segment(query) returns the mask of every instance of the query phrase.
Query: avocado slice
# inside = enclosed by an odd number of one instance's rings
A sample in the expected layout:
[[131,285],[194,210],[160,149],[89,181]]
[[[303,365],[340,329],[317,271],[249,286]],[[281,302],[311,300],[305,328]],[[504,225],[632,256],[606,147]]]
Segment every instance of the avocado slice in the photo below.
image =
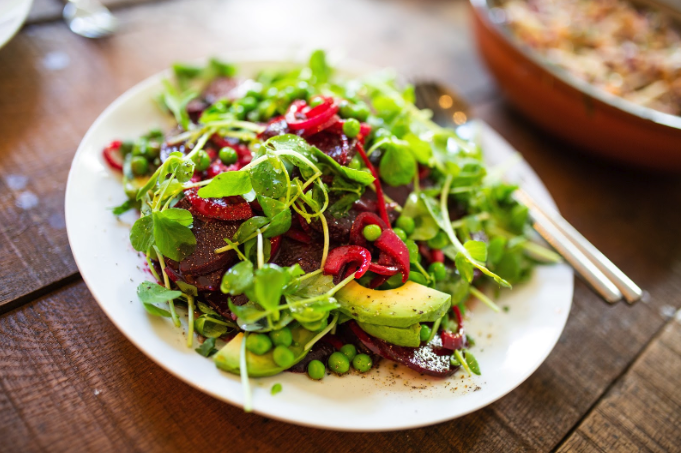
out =
[[[241,345],[244,338],[244,334],[240,333],[231,340],[219,351],[215,354],[214,359],[216,366],[221,369],[236,374],[240,374],[240,361]],[[287,369],[279,366],[274,362],[272,350],[263,355],[257,355],[247,350],[246,355],[247,369],[249,377],[260,377],[276,375]],[[289,348],[294,354],[296,358],[292,366],[296,364],[306,356],[309,351],[304,351],[305,345],[314,338],[317,333],[309,331],[301,327],[296,327],[291,329],[293,338],[293,343]]]
[[417,323],[405,328],[393,327],[360,322],[358,322],[359,327],[368,334],[392,344],[399,346],[414,347],[420,347],[420,337],[421,325]]
[[363,287],[355,281],[351,281],[334,295],[340,306],[340,311],[361,322],[377,325],[406,328],[421,322],[432,322],[442,317],[451,306],[451,295],[436,290],[408,280],[402,287],[389,290],[375,290]]

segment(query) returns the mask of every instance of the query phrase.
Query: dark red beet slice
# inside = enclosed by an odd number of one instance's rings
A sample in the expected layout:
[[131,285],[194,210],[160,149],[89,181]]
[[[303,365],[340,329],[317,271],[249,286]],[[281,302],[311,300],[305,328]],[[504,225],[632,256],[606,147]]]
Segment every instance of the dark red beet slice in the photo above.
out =
[[248,299],[245,295],[231,296],[223,293],[219,291],[210,292],[210,291],[201,293],[201,298],[210,306],[222,316],[228,319],[234,319],[234,317],[230,310],[228,304],[231,297],[233,303],[238,306],[246,303]]
[[313,360],[319,360],[326,364],[329,356],[334,352],[336,352],[336,348],[323,339],[316,343],[315,343],[307,355],[298,363],[289,369],[289,371],[297,373],[306,373],[308,364]]
[[348,139],[345,135],[336,133],[326,130],[308,137],[307,140],[311,145],[315,146],[342,165],[347,165],[356,153],[354,143],[354,139]]
[[[345,215],[340,217],[333,217],[328,211],[324,213],[328,227],[330,240],[335,242],[346,243],[350,241],[350,232],[358,212],[352,209]],[[323,233],[323,226],[319,220],[314,220],[308,225],[313,229],[319,233]]]
[[268,123],[265,130],[258,135],[258,138],[264,141],[272,137],[279,135],[286,134],[291,132],[285,119],[283,116],[272,118]]
[[185,190],[185,197],[191,204],[190,212],[197,213],[205,217],[213,218],[223,220],[232,221],[249,219],[253,216],[253,212],[249,204],[241,196],[218,198],[202,198],[197,195],[198,188]]
[[272,262],[281,266],[290,266],[298,263],[305,272],[311,272],[317,270],[321,266],[322,247],[317,244],[303,243],[290,239],[284,236],[281,241],[281,244],[279,252]]
[[368,349],[381,356],[388,359],[402,364],[418,372],[437,377],[445,377],[450,376],[456,372],[459,367],[452,367],[450,363],[450,352],[442,347],[442,341],[438,334],[434,338],[429,344],[415,348],[396,346],[374,337],[367,334],[359,327],[355,321],[349,321],[348,324],[351,330]]
[[224,238],[232,238],[238,229],[239,224],[235,222],[211,221],[204,221],[195,217],[192,231],[196,237],[197,245],[195,251],[179,263],[179,269],[182,274],[187,275],[200,275],[223,269],[236,259],[236,253],[231,250],[224,253],[216,254],[215,249],[225,246]]
[[211,82],[205,89],[202,94],[202,96],[210,105],[221,99],[230,99],[232,90],[238,86],[238,82],[235,78],[222,77],[218,77]]

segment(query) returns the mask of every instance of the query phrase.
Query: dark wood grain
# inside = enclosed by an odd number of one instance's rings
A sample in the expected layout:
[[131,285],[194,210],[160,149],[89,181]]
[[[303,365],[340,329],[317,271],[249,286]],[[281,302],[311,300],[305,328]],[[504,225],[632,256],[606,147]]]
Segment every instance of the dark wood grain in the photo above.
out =
[[648,451],[658,452],[677,451],[681,443],[681,388],[678,383],[681,372],[681,317],[679,312],[674,319],[669,321],[662,332],[650,344],[623,377],[618,380],[603,398],[561,447],[560,452],[596,450],[625,452]]
[[[13,308],[74,276],[77,271],[68,245],[64,223],[63,200],[66,180],[71,160],[80,140],[100,112],[126,89],[178,60],[191,60],[236,50],[275,47],[281,49],[324,47],[344,51],[355,59],[371,62],[378,66],[393,65],[406,74],[434,77],[458,85],[474,100],[485,98],[494,88],[470,47],[466,20],[467,8],[465,2],[365,2],[357,0],[322,3],[306,0],[285,3],[272,0],[252,2],[229,2],[202,0],[153,3],[117,10],[121,31],[109,39],[100,41],[87,40],[71,33],[61,21],[28,26],[0,52],[0,171],[0,265],[4,271],[0,277],[0,312]],[[270,19],[263,23],[263,11],[270,11],[272,18],[293,14],[306,27],[289,27],[287,21]],[[434,43],[424,50],[420,36],[425,30]],[[334,17],[333,21],[319,21],[318,17]]]
[[[538,131],[500,98],[477,58],[468,34],[467,7],[463,1],[274,1],[177,1],[123,7],[116,12],[122,24],[120,32],[106,41],[88,41],[75,36],[59,21],[30,25],[0,52],[0,269],[0,312],[19,307],[0,317],[0,451],[330,451],[547,451],[555,448],[593,450],[633,449],[673,450],[672,434],[678,431],[678,375],[671,366],[658,374],[647,360],[670,362],[681,355],[681,348],[664,333],[651,342],[681,303],[681,210],[681,182],[678,177],[643,172],[590,158]],[[252,415],[208,397],[170,376],[132,346],[108,321],[79,278],[68,246],[63,221],[63,192],[70,161],[81,137],[98,114],[123,91],[173,62],[248,48],[331,48],[379,66],[389,65],[412,77],[436,79],[457,87],[474,103],[476,114],[486,120],[517,148],[545,182],[566,218],[649,293],[649,301],[632,306],[603,304],[581,281],[576,282],[574,302],[565,332],[548,360],[520,387],[491,406],[458,420],[418,430],[379,434],[343,434],[293,426]]]

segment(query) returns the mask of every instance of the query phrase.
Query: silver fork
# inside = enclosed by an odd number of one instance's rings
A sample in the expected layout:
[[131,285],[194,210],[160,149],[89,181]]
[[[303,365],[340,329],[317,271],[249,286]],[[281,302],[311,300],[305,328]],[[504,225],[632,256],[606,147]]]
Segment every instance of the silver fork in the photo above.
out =
[[63,11],[63,18],[71,30],[77,34],[89,38],[100,38],[108,36],[114,32],[117,27],[117,23],[116,19],[108,9],[97,0],[68,0]]
[[[643,291],[605,256],[562,217],[558,213],[541,208],[524,190],[520,189],[515,192],[516,199],[527,206],[535,229],[607,302],[614,303],[623,298],[630,304],[642,299]],[[466,101],[455,92],[439,84],[430,82],[420,82],[415,84],[416,104],[421,108],[429,108],[433,113],[433,119],[436,123],[447,126],[459,126],[471,120],[471,111]]]

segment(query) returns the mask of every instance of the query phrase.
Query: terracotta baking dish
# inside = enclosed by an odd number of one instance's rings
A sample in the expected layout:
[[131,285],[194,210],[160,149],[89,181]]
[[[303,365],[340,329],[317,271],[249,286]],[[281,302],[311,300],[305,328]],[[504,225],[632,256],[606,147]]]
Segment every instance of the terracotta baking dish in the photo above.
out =
[[[549,64],[537,53],[520,45],[505,26],[499,9],[495,9],[494,0],[471,0],[474,13],[474,30],[479,49],[486,63],[510,101],[529,118],[548,131],[572,143],[580,150],[588,151],[631,164],[681,173],[681,117],[664,113],[634,104],[623,99],[598,90],[561,69]],[[661,5],[654,6],[671,14],[678,19],[681,14]]]

